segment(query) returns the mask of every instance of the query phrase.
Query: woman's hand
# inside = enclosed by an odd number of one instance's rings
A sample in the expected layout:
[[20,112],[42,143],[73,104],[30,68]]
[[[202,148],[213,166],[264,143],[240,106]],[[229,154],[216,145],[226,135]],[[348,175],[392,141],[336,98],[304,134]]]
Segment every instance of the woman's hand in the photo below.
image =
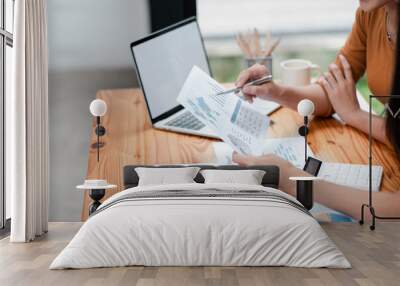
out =
[[329,67],[329,72],[325,76],[320,78],[319,81],[324,87],[328,95],[328,97],[335,111],[340,117],[343,120],[347,123],[351,124],[354,119],[361,110],[357,98],[355,85],[352,74],[350,65],[347,60],[343,55],[339,55],[339,58],[342,64],[344,72],[342,72],[336,64],[331,64]]
[[236,152],[234,152],[232,156],[232,161],[242,166],[261,165],[275,165],[283,169],[294,167],[290,162],[285,160],[280,157],[273,154],[268,154],[260,156],[252,156],[242,155]]
[[297,168],[289,162],[273,154],[269,154],[260,156],[249,156],[241,155],[235,152],[234,152],[232,157],[233,161],[237,163],[241,166],[262,165],[273,165],[279,167],[279,178],[280,176],[279,184],[279,188],[285,192],[294,196],[295,196],[295,191],[294,182],[289,180],[289,177],[294,176],[311,176],[303,170]]
[[[252,103],[255,97],[259,97],[264,99],[273,100],[278,97],[282,94],[282,88],[272,81],[262,85],[256,86],[248,86],[243,88],[242,92],[246,100]],[[256,64],[241,72],[238,77],[235,83],[236,87],[242,87],[248,82],[262,77],[268,74],[270,74],[268,70],[264,65]]]

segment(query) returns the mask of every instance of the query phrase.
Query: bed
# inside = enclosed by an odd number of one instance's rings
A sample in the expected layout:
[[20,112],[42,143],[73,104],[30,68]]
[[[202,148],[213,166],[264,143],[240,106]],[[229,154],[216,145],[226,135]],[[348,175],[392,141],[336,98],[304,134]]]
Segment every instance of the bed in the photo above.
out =
[[[240,170],[247,169],[264,170],[265,174],[262,178],[261,185],[206,183],[199,172],[194,179],[194,183],[143,186],[138,186],[139,178],[136,170],[138,164],[124,167],[124,180],[125,190],[107,199],[99,208],[84,224],[72,240],[50,265],[50,269],[113,267],[138,265],[151,266],[272,266],[350,268],[350,264],[343,254],[330,239],[319,224],[305,208],[292,197],[278,190],[279,180],[279,169],[275,166],[255,166],[243,168],[236,166],[213,166],[199,165],[199,169]],[[173,166],[156,166],[162,168]]]

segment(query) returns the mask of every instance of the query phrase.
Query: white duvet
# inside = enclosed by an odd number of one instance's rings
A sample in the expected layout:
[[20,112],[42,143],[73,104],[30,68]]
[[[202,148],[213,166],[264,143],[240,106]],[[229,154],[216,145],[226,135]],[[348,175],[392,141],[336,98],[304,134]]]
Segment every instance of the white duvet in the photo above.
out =
[[[167,199],[163,198],[134,201],[125,201],[111,206],[88,219],[68,245],[51,264],[50,269],[108,267],[135,265],[156,266],[282,266],[349,268],[350,264],[313,217],[289,205],[260,199],[232,198],[203,198]],[[260,186],[221,184],[185,184],[179,185],[156,186],[132,188],[119,193],[108,199],[100,208],[124,195],[134,192],[173,190],[202,190],[206,187],[221,190],[263,190],[283,195],[295,201],[292,197],[274,189]]]

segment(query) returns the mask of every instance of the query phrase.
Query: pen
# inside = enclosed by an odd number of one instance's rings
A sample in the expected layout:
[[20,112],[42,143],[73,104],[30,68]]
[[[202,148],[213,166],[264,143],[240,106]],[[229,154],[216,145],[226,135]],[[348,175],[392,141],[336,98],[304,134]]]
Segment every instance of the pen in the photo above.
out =
[[238,87],[230,89],[215,94],[217,95],[221,95],[231,93],[235,93],[235,94],[239,93],[242,89],[243,87],[250,86],[254,86],[261,85],[265,83],[270,82],[272,79],[272,75],[268,75],[261,78],[247,83],[242,87]]

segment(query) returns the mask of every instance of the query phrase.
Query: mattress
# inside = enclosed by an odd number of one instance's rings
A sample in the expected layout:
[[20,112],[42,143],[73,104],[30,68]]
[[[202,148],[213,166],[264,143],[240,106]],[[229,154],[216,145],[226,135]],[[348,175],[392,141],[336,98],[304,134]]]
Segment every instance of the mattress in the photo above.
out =
[[194,184],[187,184],[156,186],[145,186],[130,188],[107,199],[82,227],[71,241],[50,265],[50,269],[110,267],[141,265],[148,266],[277,266],[349,268],[350,264],[343,254],[336,246],[309,212],[294,198],[276,189],[262,186],[230,184]]

